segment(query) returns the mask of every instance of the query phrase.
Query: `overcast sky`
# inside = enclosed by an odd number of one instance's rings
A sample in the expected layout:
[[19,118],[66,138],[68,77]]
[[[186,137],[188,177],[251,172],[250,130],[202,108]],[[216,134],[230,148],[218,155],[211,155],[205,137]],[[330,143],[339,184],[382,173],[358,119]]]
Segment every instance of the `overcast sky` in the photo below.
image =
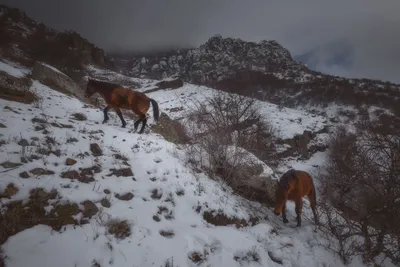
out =
[[[213,34],[220,34],[224,37],[236,37],[251,41],[267,40],[274,39],[290,51],[293,56],[300,55],[310,51],[316,51],[312,59],[316,67],[321,71],[348,77],[362,77],[389,80],[400,83],[400,0],[329,0],[304,0],[300,1],[290,0],[179,0],[67,0],[0,0],[0,3],[20,8],[33,18],[57,29],[73,29],[107,51],[119,49],[132,50],[154,49],[177,46],[197,46],[203,43]],[[333,54],[340,52],[342,45],[346,52],[345,64],[334,65],[327,63]]]

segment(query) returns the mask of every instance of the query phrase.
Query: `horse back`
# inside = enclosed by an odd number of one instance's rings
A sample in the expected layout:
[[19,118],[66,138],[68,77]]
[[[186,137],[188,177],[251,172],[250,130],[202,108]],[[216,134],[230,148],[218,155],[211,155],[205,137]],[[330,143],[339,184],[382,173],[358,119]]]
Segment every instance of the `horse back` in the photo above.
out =
[[295,190],[293,190],[293,198],[296,198],[305,196],[309,194],[314,187],[314,185],[311,177],[307,172],[298,170],[294,172],[297,180]]
[[150,101],[149,99],[144,93],[131,90],[132,89],[122,87],[118,87],[113,89],[112,96],[113,101],[112,99],[113,104],[123,109],[134,109],[143,113],[145,113],[149,107]]
[[298,180],[299,190],[301,194],[301,196],[304,196],[309,194],[312,189],[313,191],[314,185],[311,177],[307,172],[303,171],[299,171],[295,174],[298,176]]

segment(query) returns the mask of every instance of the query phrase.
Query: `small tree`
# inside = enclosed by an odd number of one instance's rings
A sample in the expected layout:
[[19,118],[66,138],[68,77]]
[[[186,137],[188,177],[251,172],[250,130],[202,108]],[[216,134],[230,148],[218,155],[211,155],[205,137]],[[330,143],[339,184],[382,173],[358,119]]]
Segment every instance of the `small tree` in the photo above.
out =
[[[369,120],[363,122],[360,126],[360,131],[357,135],[349,133],[343,128],[339,128],[336,135],[332,139],[330,146],[328,161],[321,176],[322,189],[320,194],[326,199],[321,204],[323,214],[327,219],[327,223],[323,227],[335,236],[339,244],[337,250],[345,262],[355,255],[362,255],[366,262],[374,261],[376,257],[382,253],[389,257],[396,263],[400,263],[400,132],[400,128],[391,128],[375,124]],[[331,207],[337,208],[335,213]]]
[[246,175],[242,172],[247,172],[247,176],[257,173],[260,169],[258,166],[252,164],[250,157],[246,156],[246,151],[250,152],[269,164],[276,163],[274,144],[276,139],[275,134],[275,130],[265,121],[258,108],[255,100],[241,95],[232,94],[228,94],[224,92],[216,91],[212,96],[206,96],[204,100],[195,100],[191,109],[188,115],[189,132],[193,139],[195,144],[191,149],[189,153],[192,162],[205,161],[208,168],[213,174],[216,174],[228,181],[232,182],[237,179],[245,179]]

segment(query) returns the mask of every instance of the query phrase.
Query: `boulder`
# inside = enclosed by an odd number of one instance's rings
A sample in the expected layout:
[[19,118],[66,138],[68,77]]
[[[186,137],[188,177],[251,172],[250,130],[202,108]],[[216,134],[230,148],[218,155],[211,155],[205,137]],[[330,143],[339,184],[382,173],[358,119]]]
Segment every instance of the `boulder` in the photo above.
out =
[[155,124],[151,126],[151,129],[155,132],[163,136],[167,141],[178,144],[185,144],[190,143],[190,137],[189,137],[185,128],[182,124],[182,123],[176,120],[171,119],[166,113],[162,112],[161,113],[159,119],[159,121]]
[[0,70],[0,98],[11,101],[15,101],[28,104],[33,103],[37,98],[30,90],[31,84],[32,86],[32,81],[29,77],[25,76],[17,77],[19,76],[14,76]]
[[168,88],[173,89],[179,88],[183,86],[183,82],[180,78],[177,78],[173,79],[168,79],[161,81],[157,83],[156,82],[156,86],[160,89],[164,89]]
[[58,91],[67,95],[71,95],[76,97],[80,99],[84,99],[84,94],[82,89],[69,77],[65,74],[53,67],[41,62],[36,62],[33,68],[32,73],[33,78],[50,87]]
[[[254,200],[267,205],[273,205],[277,181],[276,175],[271,168],[258,158],[252,153],[244,149],[237,147],[233,147],[227,150],[227,160],[224,164],[224,169],[228,170],[231,177],[230,185],[235,192],[248,199]],[[222,172],[221,177],[225,176]]]
[[310,142],[315,137],[315,133],[314,135],[311,131],[304,130],[303,134],[299,134],[295,136],[291,139],[283,140],[283,143],[287,144],[291,147],[289,149],[281,153],[281,157],[287,157],[295,155],[296,153],[299,154],[302,159],[309,159],[311,154],[309,150],[308,146]]
[[100,156],[104,153],[102,153],[102,149],[100,147],[97,143],[91,143],[90,145],[90,149],[93,155],[96,156]]

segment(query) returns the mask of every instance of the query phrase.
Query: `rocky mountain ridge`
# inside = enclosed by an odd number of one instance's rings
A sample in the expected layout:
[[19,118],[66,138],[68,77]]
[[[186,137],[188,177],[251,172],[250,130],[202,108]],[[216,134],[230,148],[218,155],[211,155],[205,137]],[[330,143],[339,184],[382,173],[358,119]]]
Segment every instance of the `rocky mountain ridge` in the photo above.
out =
[[133,57],[125,67],[127,72],[131,75],[159,79],[176,75],[182,76],[189,82],[208,84],[220,81],[232,76],[235,72],[245,69],[256,71],[268,72],[278,69],[282,71],[297,70],[304,70],[305,66],[294,61],[291,56],[290,52],[275,41],[263,41],[259,43],[251,42],[247,42],[240,39],[230,38],[224,38],[219,35],[215,35],[198,48],[188,49],[178,49],[174,51],[163,52],[159,52],[133,56]]
[[120,56],[116,62],[125,74],[137,77],[159,79],[178,75],[183,81],[211,87],[225,91],[239,93],[275,103],[293,107],[300,105],[311,107],[320,106],[325,107],[331,104],[349,105],[357,109],[364,109],[373,106],[382,109],[386,109],[400,117],[400,109],[397,103],[400,99],[400,85],[389,82],[367,79],[350,79],[326,74],[311,70],[301,63],[293,59],[289,51],[275,41],[249,42],[233,38],[223,38],[220,34],[212,37],[204,44],[197,48],[173,51],[136,56],[124,59]]

